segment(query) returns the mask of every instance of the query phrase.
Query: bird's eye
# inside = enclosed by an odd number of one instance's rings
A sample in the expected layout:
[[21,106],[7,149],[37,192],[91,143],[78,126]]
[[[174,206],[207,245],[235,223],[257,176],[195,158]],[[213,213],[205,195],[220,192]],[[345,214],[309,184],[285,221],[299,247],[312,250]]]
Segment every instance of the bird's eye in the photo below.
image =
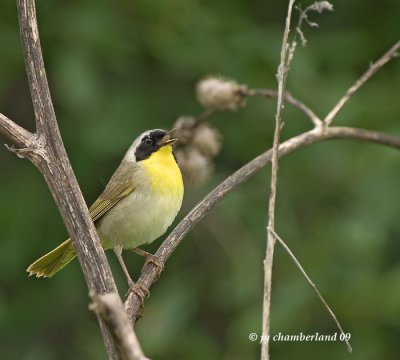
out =
[[145,142],[146,145],[151,146],[153,145],[153,140],[150,138],[146,138],[144,142]]

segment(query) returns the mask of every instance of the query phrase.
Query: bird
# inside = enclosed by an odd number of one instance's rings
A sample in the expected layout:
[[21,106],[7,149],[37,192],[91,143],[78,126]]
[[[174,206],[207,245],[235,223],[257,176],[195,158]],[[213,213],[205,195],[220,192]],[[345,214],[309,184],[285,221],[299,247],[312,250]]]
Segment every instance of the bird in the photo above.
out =
[[[149,261],[158,262],[155,256],[140,249],[138,247],[152,242],[164,234],[175,218],[181,207],[184,191],[182,175],[173,152],[173,145],[177,139],[172,137],[173,130],[167,131],[159,129],[153,129],[145,132],[138,136],[127,151],[121,163],[114,173],[101,194],[89,209],[90,215],[94,223],[102,245],[105,250],[113,249],[130,286],[134,288],[135,284],[129,274],[122,257],[122,249],[129,249],[147,257]],[[38,277],[51,277],[66,266],[77,256],[72,243],[69,238],[60,245],[34,262],[27,268],[27,272]]]

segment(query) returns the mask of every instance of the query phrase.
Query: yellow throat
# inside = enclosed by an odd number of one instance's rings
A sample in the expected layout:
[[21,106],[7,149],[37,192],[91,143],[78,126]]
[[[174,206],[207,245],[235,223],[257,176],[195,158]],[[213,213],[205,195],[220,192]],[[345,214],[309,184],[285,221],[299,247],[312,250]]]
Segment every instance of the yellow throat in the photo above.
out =
[[173,154],[171,145],[161,147],[158,151],[151,154],[151,156],[140,162],[150,177],[152,191],[156,193],[170,193],[178,196],[182,196],[183,190],[183,185],[182,176]]

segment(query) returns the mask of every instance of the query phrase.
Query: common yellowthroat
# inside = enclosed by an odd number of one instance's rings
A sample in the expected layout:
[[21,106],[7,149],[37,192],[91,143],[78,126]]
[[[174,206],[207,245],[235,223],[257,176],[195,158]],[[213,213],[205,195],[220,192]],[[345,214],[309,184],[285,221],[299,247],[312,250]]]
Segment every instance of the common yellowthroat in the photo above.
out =
[[[104,249],[114,249],[118,259],[129,283],[133,283],[125,266],[121,254],[122,249],[134,250],[139,246],[153,241],[164,234],[175,218],[182,204],[184,189],[181,173],[173,153],[172,145],[177,139],[171,138],[171,132],[156,129],[144,132],[133,143],[128,150],[119,166],[111,178],[103,192],[90,208],[89,211],[96,228]],[[51,277],[69,263],[76,255],[70,239],[68,239],[56,248],[40,258],[28,267],[27,272],[38,277]],[[138,249],[141,254],[148,254]]]

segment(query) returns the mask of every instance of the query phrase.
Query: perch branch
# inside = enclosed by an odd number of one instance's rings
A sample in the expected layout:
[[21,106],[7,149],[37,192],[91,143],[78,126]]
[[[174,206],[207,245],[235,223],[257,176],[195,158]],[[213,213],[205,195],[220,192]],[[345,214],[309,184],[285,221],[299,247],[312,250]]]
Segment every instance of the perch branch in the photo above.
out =
[[[163,242],[155,254],[160,260],[164,264],[187,234],[230,192],[246,181],[261,169],[271,162],[272,150],[268,150],[255,158],[243,166],[227,178],[213,190],[186,215]],[[328,128],[315,128],[300,135],[294,137],[280,144],[278,156],[285,156],[301,148],[314,143],[330,139],[350,139],[379,144],[398,149],[400,149],[400,137],[385,134],[381,132],[345,127],[332,127]],[[157,267],[151,263],[147,263],[143,268],[137,284],[148,290],[158,277]],[[143,305],[143,300],[131,292],[124,304],[128,314],[132,317],[138,315]]]
[[[116,287],[96,232],[69,162],[60,134],[52,103],[45,73],[37,26],[35,4],[34,0],[17,0],[18,12],[26,66],[37,127],[37,138],[36,145],[41,146],[46,152],[48,158],[43,158],[36,164],[43,173],[55,199],[71,236],[77,254],[82,263],[84,272],[90,289],[96,290],[100,293],[116,291]],[[97,264],[95,268],[92,263]],[[97,267],[103,270],[98,271]]]
[[102,318],[107,325],[117,345],[117,350],[121,358],[125,360],[148,360],[144,355],[133,331],[132,324],[129,320],[119,297],[116,293],[111,293],[99,295],[92,292],[90,295],[93,302],[89,305],[89,309],[93,311]]
[[[35,116],[37,134],[33,135],[1,114],[0,119],[0,132],[6,136],[22,149],[9,148],[21,157],[27,157],[42,173],[56,202],[71,238],[84,274],[89,290],[101,295],[111,293],[122,308],[122,302],[118,294],[113,276],[81,192],[66,153],[59,130],[48,86],[39,37],[34,0],[17,0],[18,17],[24,53],[25,63]],[[116,346],[105,322],[98,316],[99,322],[109,359],[118,359]],[[135,346],[135,354],[141,355],[134,358],[145,358],[139,346]],[[132,328],[131,337],[135,335]],[[121,331],[121,335],[128,334]]]
[[338,102],[327,115],[324,120],[324,124],[327,126],[331,125],[332,122],[338,113],[355,92],[381,68],[392,59],[397,56],[400,48],[400,41],[398,41],[385,53],[375,62],[371,64],[367,71],[348,89],[346,93]]

